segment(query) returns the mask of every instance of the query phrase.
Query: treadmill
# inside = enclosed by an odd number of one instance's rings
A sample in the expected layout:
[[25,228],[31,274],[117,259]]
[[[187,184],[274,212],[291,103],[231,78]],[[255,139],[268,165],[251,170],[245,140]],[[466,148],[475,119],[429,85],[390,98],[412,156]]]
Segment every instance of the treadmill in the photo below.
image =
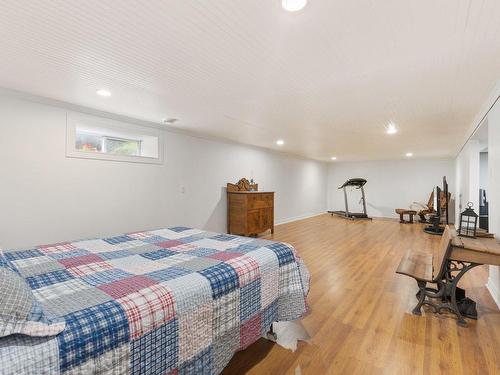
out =
[[[343,189],[344,194],[345,210],[341,211],[328,211],[332,216],[336,215],[340,217],[352,220],[373,220],[367,214],[365,194],[364,190],[364,186],[367,182],[367,180],[362,178],[351,178],[345,182],[345,183],[338,187],[338,189]],[[363,207],[363,212],[359,213],[349,211],[347,193],[347,187],[353,187],[361,191],[361,200]]]

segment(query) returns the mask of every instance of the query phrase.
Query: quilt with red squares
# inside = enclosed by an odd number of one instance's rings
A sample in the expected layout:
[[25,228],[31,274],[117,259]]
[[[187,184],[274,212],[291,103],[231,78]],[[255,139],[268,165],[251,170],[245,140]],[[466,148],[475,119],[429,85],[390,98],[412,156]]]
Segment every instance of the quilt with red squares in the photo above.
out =
[[219,374],[235,352],[246,348],[267,332],[272,322],[293,320],[302,316],[307,310],[306,298],[309,288],[309,274],[302,260],[291,245],[279,242],[215,233],[184,227],[163,229],[125,234],[109,238],[92,239],[3,251],[4,258],[26,281],[46,313],[66,320],[66,328],[55,337],[24,337],[17,335],[0,339],[0,361],[3,373],[64,374]]

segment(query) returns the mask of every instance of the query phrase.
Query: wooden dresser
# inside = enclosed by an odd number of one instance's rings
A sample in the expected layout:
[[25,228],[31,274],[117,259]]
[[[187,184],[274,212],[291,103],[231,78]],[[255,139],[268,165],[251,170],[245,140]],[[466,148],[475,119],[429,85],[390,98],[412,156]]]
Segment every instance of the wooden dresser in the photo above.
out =
[[247,236],[261,233],[269,229],[274,233],[274,192],[244,191],[230,191],[228,183],[227,199],[228,215],[228,233]]

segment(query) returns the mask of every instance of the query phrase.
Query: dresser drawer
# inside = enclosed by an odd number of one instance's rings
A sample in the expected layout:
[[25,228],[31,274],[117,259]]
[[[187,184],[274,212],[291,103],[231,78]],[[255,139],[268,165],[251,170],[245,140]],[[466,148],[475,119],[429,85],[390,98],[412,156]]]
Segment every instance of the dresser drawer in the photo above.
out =
[[247,229],[246,227],[248,233],[260,233],[265,231],[268,229],[272,229],[273,225],[273,208],[263,208],[261,209],[255,209],[247,211]]
[[269,229],[274,233],[274,192],[250,192],[228,191],[227,195],[228,199],[228,233],[249,236],[264,232]]
[[268,193],[258,194],[254,193],[256,194],[248,194],[247,197],[247,208],[249,209],[253,209],[268,208],[273,207],[273,194]]

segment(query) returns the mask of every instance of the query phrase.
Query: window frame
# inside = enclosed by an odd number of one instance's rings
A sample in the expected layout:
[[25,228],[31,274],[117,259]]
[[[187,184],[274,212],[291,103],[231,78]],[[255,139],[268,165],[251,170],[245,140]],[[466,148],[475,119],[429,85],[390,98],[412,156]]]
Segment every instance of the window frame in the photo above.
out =
[[[66,157],[71,158],[91,159],[113,161],[152,164],[164,164],[164,132],[159,129],[128,123],[113,120],[90,115],[68,112],[66,118]],[[135,134],[152,137],[156,137],[158,141],[158,157],[154,157],[130,155],[121,155],[102,152],[88,151],[84,151],[76,149],[76,133],[78,125],[82,125],[90,127],[102,128],[125,133],[129,132]],[[111,135],[102,134],[103,138],[116,139],[121,138]],[[122,138],[119,140],[138,140],[132,139]]]

